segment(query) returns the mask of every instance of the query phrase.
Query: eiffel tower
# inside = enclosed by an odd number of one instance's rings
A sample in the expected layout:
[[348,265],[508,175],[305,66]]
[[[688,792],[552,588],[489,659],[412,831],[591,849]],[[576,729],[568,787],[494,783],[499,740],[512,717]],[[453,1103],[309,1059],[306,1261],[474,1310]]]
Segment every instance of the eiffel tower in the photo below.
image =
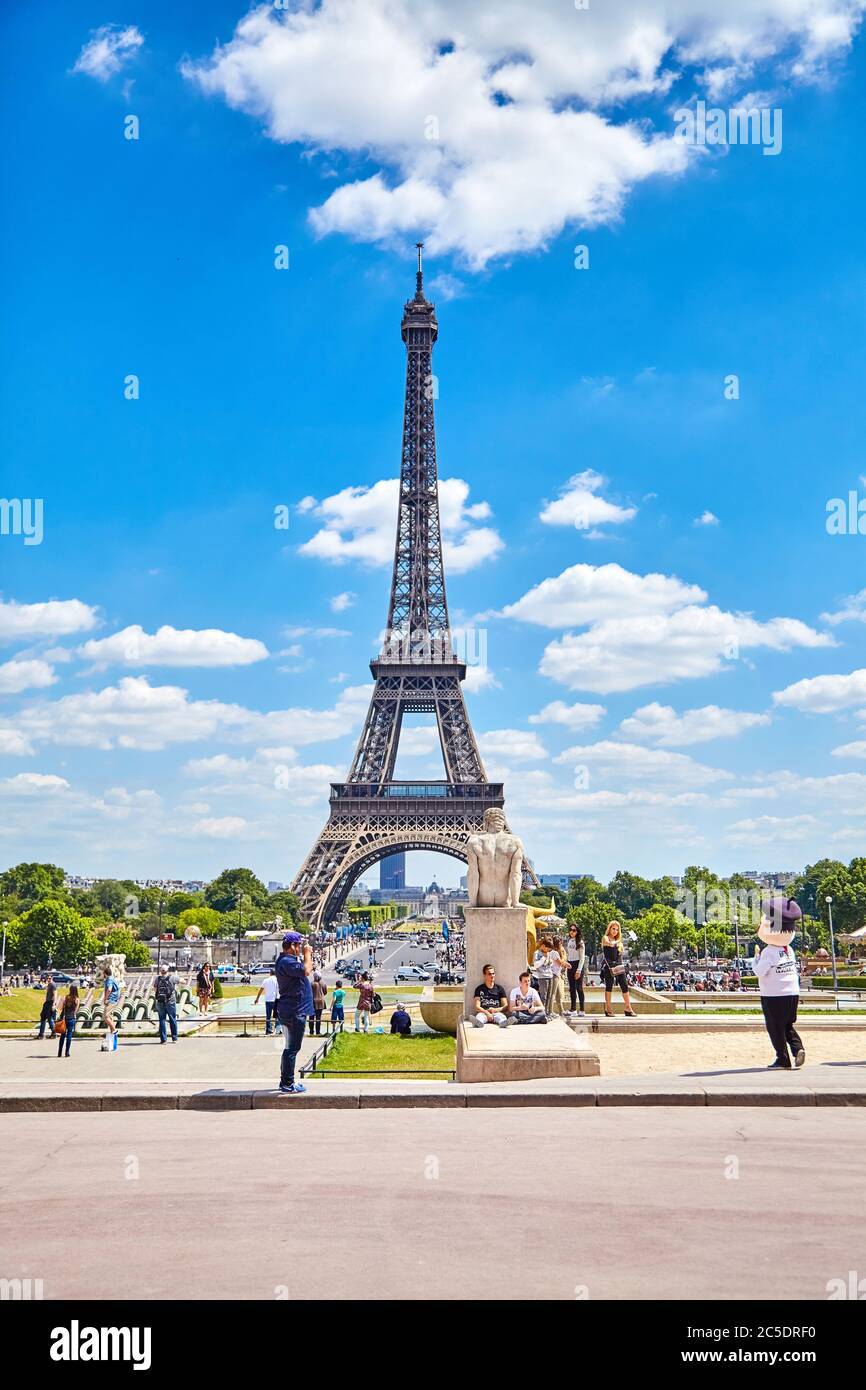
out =
[[[488,782],[461,690],[467,667],[454,653],[446,597],[439,509],[433,395],[432,350],[439,334],[435,310],[423,293],[422,246],[419,242],[415,297],[404,305],[401,329],[407,360],[397,535],[387,624],[380,654],[369,664],[375,683],[368,714],[346,782],[331,785],[329,818],[291,887],[313,929],[321,929],[339,914],[354,883],[366,869],[387,855],[406,850],[438,851],[465,861],[468,835],[481,829],[485,809],[504,806],[503,784]],[[392,780],[404,713],[435,714],[446,774],[445,780],[414,782]]]

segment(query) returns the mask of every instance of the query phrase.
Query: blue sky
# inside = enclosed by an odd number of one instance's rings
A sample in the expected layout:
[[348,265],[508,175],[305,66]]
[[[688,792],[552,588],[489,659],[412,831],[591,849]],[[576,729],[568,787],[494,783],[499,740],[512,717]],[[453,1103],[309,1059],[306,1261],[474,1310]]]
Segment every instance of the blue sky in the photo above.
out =
[[[16,63],[4,96],[13,214],[4,225],[3,497],[43,499],[42,544],[0,535],[0,862],[49,858],[78,873],[207,877],[228,863],[248,863],[266,878],[290,881],[326,815],[328,780],[345,775],[369,695],[368,663],[386,615],[403,389],[402,302],[414,289],[412,243],[428,238],[427,285],[439,313],[437,424],[452,618],[487,650],[466,697],[490,777],[505,779],[508,817],[541,872],[680,872],[686,863],[781,868],[863,852],[866,811],[865,534],[828,535],[828,500],[866,495],[862,374],[866,288],[862,151],[866,57],[858,3],[735,3],[740,30],[721,38],[706,0],[645,4],[661,35],[635,28],[638,6],[591,17],[552,3],[486,7],[488,30],[446,0],[427,7],[412,40],[379,2],[263,7],[244,30],[242,6],[139,3],[124,11],[73,3],[6,6],[2,27]],[[752,146],[688,152],[671,142],[674,108],[703,98],[725,109],[754,94],[784,114],[784,148],[775,158]],[[437,768],[428,735],[411,736],[401,772],[423,777]],[[409,875],[455,883],[460,864],[423,856]],[[574,246],[589,246],[589,270],[574,269]],[[274,246],[289,247],[290,269],[274,269]],[[123,398],[127,375],[140,378],[139,400]],[[140,139],[123,138],[128,114],[139,118]],[[289,530],[274,528],[277,507],[289,507]]]

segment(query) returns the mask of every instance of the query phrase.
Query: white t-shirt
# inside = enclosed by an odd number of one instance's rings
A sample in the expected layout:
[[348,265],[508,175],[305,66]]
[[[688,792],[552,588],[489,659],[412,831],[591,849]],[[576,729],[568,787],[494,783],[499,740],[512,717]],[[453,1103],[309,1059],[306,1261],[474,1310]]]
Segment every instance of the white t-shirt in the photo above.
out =
[[278,993],[278,983],[275,976],[268,976],[265,981],[262,987],[264,994],[265,1001],[272,1004],[277,999]]
[[509,998],[512,1009],[516,1006],[519,1002],[525,1006],[527,1005],[534,1009],[540,1009],[543,1007],[541,999],[537,991],[530,986],[526,994],[522,994],[520,987],[515,987],[510,993]]
[[799,978],[795,953],[791,947],[764,946],[759,955],[754,957],[754,968],[759,980],[760,994],[770,997],[799,995]]

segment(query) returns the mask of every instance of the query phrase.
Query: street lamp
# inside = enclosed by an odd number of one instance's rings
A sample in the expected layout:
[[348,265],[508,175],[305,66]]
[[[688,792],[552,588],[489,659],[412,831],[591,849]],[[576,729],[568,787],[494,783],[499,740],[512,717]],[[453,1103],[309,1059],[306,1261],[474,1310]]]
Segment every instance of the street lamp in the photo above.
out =
[[4,920],[3,924],[2,945],[2,955],[0,955],[0,986],[3,982],[5,973],[5,958],[6,942],[8,922]]
[[159,972],[161,959],[162,925],[161,927],[163,902],[160,894],[158,901],[158,944],[157,967],[157,972]]
[[238,911],[237,953],[237,967],[239,974],[241,967],[241,935],[242,923],[241,904],[243,895],[239,892],[236,899]]
[[838,990],[838,984],[836,960],[833,923],[832,910],[832,895],[827,895],[825,899],[828,909],[831,950],[833,988],[835,994]]

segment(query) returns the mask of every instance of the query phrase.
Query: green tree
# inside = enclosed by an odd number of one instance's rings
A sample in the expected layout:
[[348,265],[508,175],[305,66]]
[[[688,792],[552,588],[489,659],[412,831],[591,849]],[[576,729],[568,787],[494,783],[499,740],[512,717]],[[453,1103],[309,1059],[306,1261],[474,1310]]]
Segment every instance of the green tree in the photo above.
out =
[[127,966],[146,966],[150,964],[150,953],[145,943],[137,938],[129,927],[121,926],[115,926],[110,929],[105,938],[104,945],[104,954],[125,954]]
[[655,903],[652,907],[628,925],[637,934],[639,949],[651,951],[654,956],[662,952],[675,950],[679,945],[688,943],[691,939],[691,924],[688,919],[677,912],[669,904]]
[[18,864],[0,874],[0,896],[15,898],[19,903],[28,905],[50,897],[58,900],[62,898],[64,891],[64,871],[56,865],[34,862]]
[[124,883],[113,879],[104,879],[95,883],[92,890],[92,895],[97,904],[108,914],[113,922],[123,918],[127,905],[128,898],[137,894],[130,895],[130,890]]
[[822,895],[819,903],[819,890],[823,879],[846,869],[841,861],[833,859],[822,859],[806,867],[803,874],[797,878],[788,890],[789,895],[796,898],[804,914],[816,917],[820,916],[826,918],[826,911]]
[[617,912],[613,903],[594,897],[579,906],[569,909],[567,916],[569,924],[574,923],[580,927],[583,938],[586,944],[588,953],[593,954],[598,952],[600,941],[610,921],[617,918]]
[[607,895],[615,905],[618,913],[627,918],[636,917],[650,908],[654,901],[653,887],[649,881],[627,871],[619,870],[609,884],[607,890]]
[[18,950],[21,961],[41,968],[50,962],[56,967],[71,966],[92,959],[96,952],[97,944],[90,919],[84,918],[70,904],[53,899],[45,899],[29,908],[21,917]]
[[297,924],[300,918],[301,904],[297,896],[288,890],[281,890],[269,895],[263,910],[264,920],[272,920],[275,915],[279,914],[283,919],[284,924],[288,923]]
[[[216,937],[222,933],[227,924],[227,919],[214,909],[204,906],[194,906],[184,910],[177,919],[177,929],[181,935],[191,926],[198,927],[203,937]],[[232,925],[229,921],[228,926]]]
[[194,909],[204,905],[204,893],[175,892],[163,900],[164,904],[163,913],[177,918],[188,909]]
[[660,878],[652,880],[650,885],[653,893],[653,904],[671,907],[675,907],[678,899],[678,889],[672,877],[666,875]]
[[571,881],[568,896],[569,907],[578,907],[594,898],[602,898],[606,892],[604,886],[590,874]]
[[268,894],[264,884],[247,868],[225,869],[205,890],[205,904],[224,914],[236,909],[239,896],[247,895],[252,905],[264,907],[268,900]]

